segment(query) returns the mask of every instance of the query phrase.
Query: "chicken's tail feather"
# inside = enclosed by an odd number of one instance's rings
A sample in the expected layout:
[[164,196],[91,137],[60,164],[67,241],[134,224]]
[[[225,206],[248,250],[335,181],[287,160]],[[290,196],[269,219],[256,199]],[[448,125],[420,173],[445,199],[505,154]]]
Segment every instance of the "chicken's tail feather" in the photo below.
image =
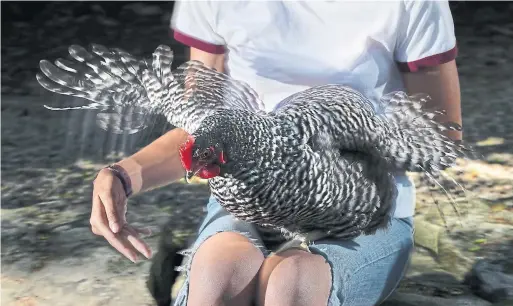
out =
[[[430,98],[426,95],[420,95],[409,96],[403,92],[394,92],[383,97],[380,117],[383,121],[384,131],[382,139],[378,147],[379,154],[385,158],[394,170],[419,172],[430,182],[445,194],[457,217],[461,222],[461,215],[455,200],[451,194],[440,182],[441,177],[449,178],[449,182],[460,188],[466,196],[465,188],[448,174],[443,171],[455,165],[458,159],[475,159],[480,158],[479,154],[470,146],[461,142],[451,140],[445,133],[450,130],[461,131],[461,125],[451,122],[441,123],[436,120],[436,116],[446,114],[443,110],[426,109],[426,103]],[[433,198],[446,227],[448,226],[443,212],[439,205],[439,201]]]
[[382,139],[378,146],[379,154],[389,161],[393,168],[398,170],[420,172],[427,171],[431,173],[437,172],[453,166],[458,158],[469,159],[478,157],[476,152],[468,145],[452,140],[444,134],[450,130],[461,130],[461,126],[455,123],[439,123],[434,118],[444,112],[437,110],[427,110],[423,107],[430,97],[424,95],[409,96],[403,92],[395,92],[382,97],[382,112],[379,117],[383,121],[384,131]]

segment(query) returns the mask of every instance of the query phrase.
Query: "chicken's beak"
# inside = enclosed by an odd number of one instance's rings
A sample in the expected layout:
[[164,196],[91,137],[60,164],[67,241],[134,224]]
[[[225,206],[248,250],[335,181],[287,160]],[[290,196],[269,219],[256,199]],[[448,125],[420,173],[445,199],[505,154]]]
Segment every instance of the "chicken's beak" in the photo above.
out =
[[193,171],[186,171],[185,178],[185,179],[188,184],[192,182],[190,181],[191,179],[195,174]]

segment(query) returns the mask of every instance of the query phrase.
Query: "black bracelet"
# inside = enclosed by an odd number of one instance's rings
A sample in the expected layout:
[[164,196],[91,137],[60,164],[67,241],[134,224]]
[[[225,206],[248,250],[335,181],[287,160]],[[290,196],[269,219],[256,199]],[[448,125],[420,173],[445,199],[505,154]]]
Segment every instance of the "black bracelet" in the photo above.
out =
[[[110,170],[120,181],[124,189],[126,197],[128,198],[133,192],[130,178],[124,168],[116,164],[112,164],[104,168]],[[96,179],[96,176],[93,181],[93,184]]]

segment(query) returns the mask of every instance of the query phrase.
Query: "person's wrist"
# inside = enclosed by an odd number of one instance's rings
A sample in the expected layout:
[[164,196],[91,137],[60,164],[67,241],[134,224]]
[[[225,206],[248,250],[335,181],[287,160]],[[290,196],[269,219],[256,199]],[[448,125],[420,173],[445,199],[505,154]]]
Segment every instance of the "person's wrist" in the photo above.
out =
[[132,193],[130,195],[134,195],[141,191],[142,187],[142,168],[140,164],[133,158],[129,157],[120,161],[115,163],[115,164],[123,169],[126,175],[130,180]]
[[108,166],[104,169],[111,171],[120,181],[124,189],[126,197],[128,198],[129,197],[133,194],[132,183],[131,179],[127,171],[121,166],[117,164],[112,164]]
[[117,177],[122,185],[123,188],[125,192],[125,194],[127,198],[133,194],[132,183],[132,181],[129,176],[125,169],[118,165],[114,164],[105,167],[100,170],[97,174],[93,180],[93,186],[94,184],[97,179],[102,173],[102,172],[110,174],[108,175],[113,175]]

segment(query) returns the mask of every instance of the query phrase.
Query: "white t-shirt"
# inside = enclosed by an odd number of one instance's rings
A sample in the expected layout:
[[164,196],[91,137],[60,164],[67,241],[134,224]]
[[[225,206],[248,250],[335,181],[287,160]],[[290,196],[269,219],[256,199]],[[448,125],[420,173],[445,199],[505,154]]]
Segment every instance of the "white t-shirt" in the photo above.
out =
[[[378,101],[382,95],[395,90],[404,90],[400,71],[414,72],[425,67],[434,66],[451,61],[456,57],[457,51],[453,20],[447,1],[241,1],[177,1],[170,24],[176,40],[189,46],[214,54],[226,54],[225,71],[234,78],[248,83],[259,95],[268,110],[272,110],[285,97],[313,86],[331,83],[345,84],[361,91],[374,101]],[[394,216],[399,218],[413,216],[415,204],[415,190],[413,184],[403,177],[398,179],[398,195]]]

